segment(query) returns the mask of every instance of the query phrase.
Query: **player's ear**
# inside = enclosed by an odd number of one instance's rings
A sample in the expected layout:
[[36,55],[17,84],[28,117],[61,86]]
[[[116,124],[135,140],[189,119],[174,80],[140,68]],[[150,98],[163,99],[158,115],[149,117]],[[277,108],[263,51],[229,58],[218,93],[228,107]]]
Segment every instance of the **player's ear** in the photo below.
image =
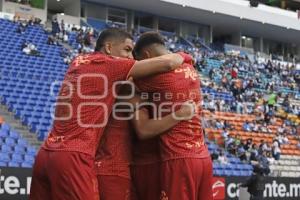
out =
[[147,59],[151,58],[151,54],[148,50],[144,50],[146,51],[143,51],[143,56],[146,60]]
[[112,51],[112,43],[108,42],[106,43],[105,44],[104,49],[106,54],[109,55],[111,55]]

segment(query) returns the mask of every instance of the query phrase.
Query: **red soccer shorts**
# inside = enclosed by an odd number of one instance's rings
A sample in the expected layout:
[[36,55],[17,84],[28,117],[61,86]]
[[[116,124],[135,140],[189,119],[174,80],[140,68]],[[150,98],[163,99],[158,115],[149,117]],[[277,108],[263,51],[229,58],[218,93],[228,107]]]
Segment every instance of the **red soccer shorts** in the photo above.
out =
[[99,200],[97,177],[94,171],[94,161],[92,157],[86,154],[75,152],[49,151],[41,149],[37,155],[33,170],[33,176],[31,186],[30,200]]
[[137,200],[134,188],[133,188],[131,180],[129,179],[117,176],[107,175],[97,175],[99,187],[100,200]]
[[160,200],[213,200],[212,183],[213,175],[212,162],[210,157],[202,159],[179,159],[166,161],[161,164],[161,168],[160,175],[161,185]]
[[160,164],[158,163],[151,163],[153,164],[137,165],[131,166],[131,174],[136,192],[136,193],[138,200],[158,200],[159,198],[160,191],[159,176],[159,170]]

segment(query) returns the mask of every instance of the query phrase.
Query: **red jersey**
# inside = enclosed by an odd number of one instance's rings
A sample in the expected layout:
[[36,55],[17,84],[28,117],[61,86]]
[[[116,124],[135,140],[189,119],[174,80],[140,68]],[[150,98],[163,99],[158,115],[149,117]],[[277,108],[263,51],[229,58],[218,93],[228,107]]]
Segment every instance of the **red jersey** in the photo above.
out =
[[113,91],[115,82],[126,80],[128,74],[135,62],[134,60],[113,57],[98,52],[90,54],[81,55],[74,59],[69,68],[66,74],[59,93],[56,105],[54,122],[53,127],[47,139],[44,143],[43,148],[55,151],[74,151],[88,154],[94,157],[96,152],[97,147],[111,112],[112,106],[116,98]]
[[96,173],[99,175],[114,175],[126,178],[131,178],[130,174],[130,170],[129,166],[131,162],[131,133],[130,122],[127,120],[120,120],[116,119],[111,116],[107,126],[101,139],[96,155],[95,165],[96,169]]
[[[141,92],[148,92],[140,94],[142,98],[150,98],[156,106],[158,117],[167,115],[179,109],[183,102],[189,100],[193,100],[199,107],[202,98],[200,91],[201,90],[199,77],[193,66],[185,63],[179,68],[173,71],[166,73],[150,77],[136,82],[138,87]],[[201,125],[200,118],[203,109],[200,106],[199,113],[189,121],[181,121],[169,131],[159,137],[159,144],[161,159],[162,161],[179,158],[204,158],[209,157],[209,153],[205,144],[203,130]]]
[[[132,144],[133,142],[132,148],[133,160],[133,164],[135,165],[139,165],[152,164],[160,161],[159,141],[159,137],[157,137],[145,140],[140,140],[136,137],[133,137]],[[147,110],[151,119],[153,117],[152,113],[153,114],[152,110],[149,106],[149,108],[141,108]]]

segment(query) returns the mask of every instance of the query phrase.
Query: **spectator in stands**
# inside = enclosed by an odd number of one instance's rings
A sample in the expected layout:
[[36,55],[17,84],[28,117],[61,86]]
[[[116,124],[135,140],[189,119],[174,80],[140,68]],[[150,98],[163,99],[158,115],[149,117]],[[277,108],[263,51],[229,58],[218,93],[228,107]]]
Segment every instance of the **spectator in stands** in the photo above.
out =
[[297,128],[294,126],[293,125],[290,133],[290,134],[296,136],[297,134]]
[[34,20],[34,24],[37,25],[41,25],[42,20],[39,18],[35,18]]
[[228,159],[222,150],[221,150],[218,157],[218,162],[221,162],[219,163],[225,165],[229,163]]
[[278,126],[277,132],[280,134],[286,133],[287,132],[286,125],[284,122],[279,128]]
[[274,157],[272,156],[272,152],[271,151],[267,151],[267,153],[266,153],[269,164],[270,165],[272,165],[275,161]]
[[271,91],[268,98],[268,107],[269,109],[273,109],[275,105],[277,102],[277,95],[272,89]]
[[50,45],[58,45],[58,44],[55,38],[51,35],[49,36],[48,37],[47,44]]
[[224,126],[223,122],[219,119],[217,119],[216,124],[216,129],[223,129],[224,127]]
[[236,146],[239,146],[241,143],[241,138],[239,134],[235,135],[234,141]]
[[234,143],[234,138],[230,135],[228,135],[227,139],[224,139],[225,143],[225,147],[227,150],[229,146],[233,143]]
[[56,17],[52,20],[52,33],[55,37],[60,31],[60,29],[59,24]]
[[227,128],[223,128],[223,132],[221,134],[224,140],[226,141],[227,140],[229,136],[229,132]]
[[276,138],[273,140],[272,149],[273,156],[275,160],[279,160],[280,159],[281,151],[280,147],[280,143]]
[[214,74],[215,76],[215,71],[212,67],[209,72],[209,77],[212,81],[213,79]]
[[238,145],[237,150],[237,155],[240,159],[241,161],[245,161],[247,160],[246,151],[244,148],[245,143],[246,145],[245,141],[242,140],[240,145]]
[[249,122],[248,120],[244,122],[246,123],[243,124],[243,130],[247,132],[251,132],[252,131],[252,127]]
[[238,68],[234,65],[236,64],[234,64],[231,71],[231,75],[232,79],[237,79],[238,77]]
[[26,30],[27,26],[28,28],[28,23],[27,22],[23,20],[24,21],[18,21],[18,26],[16,32],[20,34],[23,34]]
[[208,100],[209,102],[207,106],[207,109],[211,112],[215,112],[216,110],[216,102],[210,95],[208,99],[210,100]]
[[250,161],[257,161],[257,156],[259,155],[258,152],[258,148],[256,144],[253,144],[251,149],[250,150]]
[[253,123],[253,126],[252,131],[255,132],[259,132],[259,126],[256,122],[255,120]]
[[235,138],[231,138],[233,139],[233,142],[228,143],[227,149],[229,153],[234,154],[232,155],[236,155],[237,151],[237,147],[239,147],[235,144],[234,139]]
[[286,134],[287,133],[283,133],[281,134],[277,134],[276,138],[275,139],[279,141],[280,145],[288,144],[289,142],[289,140]]
[[41,56],[40,52],[38,50],[35,45],[31,43],[26,42],[22,44],[22,50],[25,54],[35,56]]
[[263,193],[265,189],[265,186],[263,172],[260,167],[254,167],[253,173],[251,177],[244,183],[239,185],[239,187],[247,187],[250,194],[251,195],[250,200],[263,200]]
[[233,127],[226,119],[224,122],[224,128],[226,128],[228,130],[232,130],[233,128]]
[[217,152],[218,151],[213,151],[213,153],[211,153],[211,159],[214,161],[218,161],[219,155]]
[[251,138],[248,138],[244,144],[244,148],[247,152],[252,146],[252,142],[253,142]]
[[266,123],[264,123],[264,124],[260,126],[260,131],[263,133],[271,133],[272,132],[270,128],[268,127]]
[[267,175],[270,173],[269,162],[268,158],[267,157],[267,151],[263,151],[262,154],[258,155],[258,160],[257,158],[259,166],[262,169],[264,174]]
[[260,143],[258,153],[261,154],[265,151],[268,151],[266,152],[271,151],[271,148],[265,140],[261,140]]

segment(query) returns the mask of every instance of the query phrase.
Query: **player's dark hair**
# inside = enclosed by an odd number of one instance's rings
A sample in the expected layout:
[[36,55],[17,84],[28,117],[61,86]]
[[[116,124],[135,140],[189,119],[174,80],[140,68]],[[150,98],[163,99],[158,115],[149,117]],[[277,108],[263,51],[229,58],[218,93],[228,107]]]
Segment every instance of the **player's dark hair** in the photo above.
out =
[[133,36],[124,30],[119,28],[109,28],[103,31],[102,31],[97,40],[96,47],[95,46],[95,51],[100,51],[103,46],[104,46],[106,41],[113,39],[113,40],[117,40],[126,41],[124,40],[129,39],[133,40]]
[[144,48],[154,44],[159,44],[164,46],[165,44],[163,37],[158,33],[156,32],[147,32],[142,34],[136,43],[133,51],[135,56],[139,56]]

